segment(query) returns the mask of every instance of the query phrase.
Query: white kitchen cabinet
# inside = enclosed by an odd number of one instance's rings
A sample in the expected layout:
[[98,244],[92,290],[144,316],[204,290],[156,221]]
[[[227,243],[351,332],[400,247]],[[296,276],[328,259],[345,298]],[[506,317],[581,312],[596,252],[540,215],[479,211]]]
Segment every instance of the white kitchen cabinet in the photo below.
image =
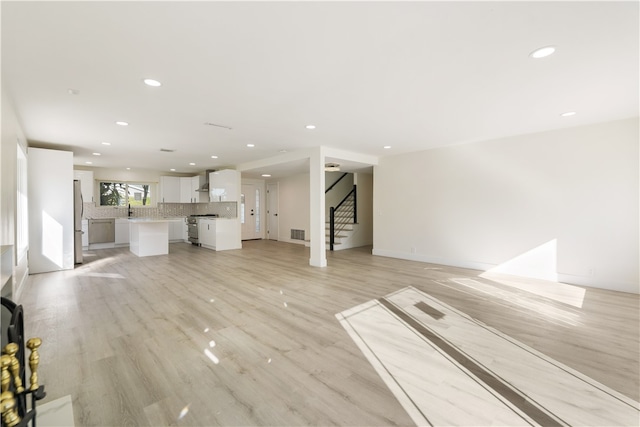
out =
[[130,242],[130,224],[129,219],[117,218],[115,222],[115,246],[128,246]]
[[197,192],[196,190],[204,183],[204,179],[201,180],[200,176],[188,177],[184,177],[162,176],[160,180],[161,185],[160,202],[169,203],[185,203],[208,202],[209,200],[208,193]]
[[216,230],[215,232],[216,220],[214,219],[198,219],[198,238],[201,245],[208,248],[212,249],[216,249]]
[[241,241],[239,233],[238,223],[237,219],[203,218],[198,220],[198,236],[200,244],[204,247],[218,251],[241,248]]
[[186,220],[182,219],[169,220],[169,242],[184,242],[187,238],[187,231]]
[[78,170],[74,170],[74,179],[80,180],[81,186],[81,192],[83,199],[85,203],[94,201],[94,171]]
[[86,219],[85,219],[81,221],[82,239],[82,246],[84,250],[87,250],[89,245],[88,221],[87,219]]
[[75,229],[74,225],[73,164],[73,152],[29,147],[27,151],[28,166],[27,170],[29,237],[29,254],[28,261],[29,273],[33,274],[64,270],[72,270],[74,266],[74,245]]
[[181,203],[181,184],[180,177],[168,176],[160,176],[160,197],[159,201],[163,203]]
[[222,201],[238,201],[239,197],[239,189],[240,175],[238,171],[228,169],[212,172],[210,173],[209,182],[209,194],[211,202]]
[[230,219],[222,219],[218,218],[216,221],[216,251],[235,249],[240,249],[242,248],[238,222],[239,222],[238,218]]
[[193,177],[180,177],[180,201],[183,203],[193,203],[197,202],[197,194],[194,187],[194,182]]

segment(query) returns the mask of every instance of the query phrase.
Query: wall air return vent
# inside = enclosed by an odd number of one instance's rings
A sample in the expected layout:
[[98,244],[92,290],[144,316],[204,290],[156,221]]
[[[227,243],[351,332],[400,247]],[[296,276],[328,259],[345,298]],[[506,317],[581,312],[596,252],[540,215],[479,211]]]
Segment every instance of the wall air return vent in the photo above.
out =
[[160,151],[163,152],[173,152],[177,151],[175,149],[171,149],[161,148]]
[[291,229],[291,240],[300,240],[304,241],[305,239],[305,230],[293,229]]

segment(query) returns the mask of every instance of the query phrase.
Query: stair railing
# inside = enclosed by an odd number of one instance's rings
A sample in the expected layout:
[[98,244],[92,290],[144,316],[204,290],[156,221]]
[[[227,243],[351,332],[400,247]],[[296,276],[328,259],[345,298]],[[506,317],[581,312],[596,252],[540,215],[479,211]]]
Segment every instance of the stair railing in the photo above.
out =
[[342,173],[344,174],[339,177],[330,187],[325,190],[325,194],[327,193],[335,187],[344,177],[348,175],[348,173]]
[[353,224],[357,223],[357,196],[356,185],[354,185],[352,189],[342,200],[336,207],[330,207],[330,219],[329,223],[330,227],[330,240],[329,238],[330,250],[333,251],[334,249],[336,231],[337,232],[341,231],[345,227],[343,222],[341,226],[337,231],[335,225],[336,213],[339,208],[353,195]]

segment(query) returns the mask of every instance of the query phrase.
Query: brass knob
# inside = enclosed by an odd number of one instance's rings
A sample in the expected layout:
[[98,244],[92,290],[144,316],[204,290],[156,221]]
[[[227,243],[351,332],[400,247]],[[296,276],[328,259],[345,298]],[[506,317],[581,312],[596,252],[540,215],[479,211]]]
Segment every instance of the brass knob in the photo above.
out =
[[26,345],[31,351],[29,358],[29,365],[31,370],[30,383],[30,390],[34,391],[38,389],[38,379],[37,370],[39,362],[39,354],[38,349],[42,343],[42,339],[35,337],[37,338],[32,338],[27,341]]
[[11,381],[11,377],[9,373],[9,368],[11,364],[11,357],[7,355],[2,355],[0,359],[1,369],[1,390],[3,393],[9,390],[10,383]]
[[4,424],[8,427],[13,427],[20,423],[20,418],[17,412],[16,401],[12,392],[8,391],[4,392],[0,395],[0,405],[2,417]]
[[4,348],[4,353],[10,357],[10,365],[9,367],[13,376],[17,394],[18,393],[23,393],[24,389],[20,376],[20,364],[16,356],[19,349],[19,346],[15,343],[8,343]]

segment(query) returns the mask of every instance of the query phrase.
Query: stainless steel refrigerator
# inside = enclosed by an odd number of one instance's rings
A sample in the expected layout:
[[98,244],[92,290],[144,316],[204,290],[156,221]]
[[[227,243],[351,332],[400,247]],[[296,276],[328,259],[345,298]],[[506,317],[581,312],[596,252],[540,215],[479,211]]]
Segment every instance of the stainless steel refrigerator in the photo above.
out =
[[78,264],[83,262],[82,241],[82,237],[83,233],[82,228],[83,204],[81,189],[81,182],[78,180],[74,180],[74,255],[74,263]]

